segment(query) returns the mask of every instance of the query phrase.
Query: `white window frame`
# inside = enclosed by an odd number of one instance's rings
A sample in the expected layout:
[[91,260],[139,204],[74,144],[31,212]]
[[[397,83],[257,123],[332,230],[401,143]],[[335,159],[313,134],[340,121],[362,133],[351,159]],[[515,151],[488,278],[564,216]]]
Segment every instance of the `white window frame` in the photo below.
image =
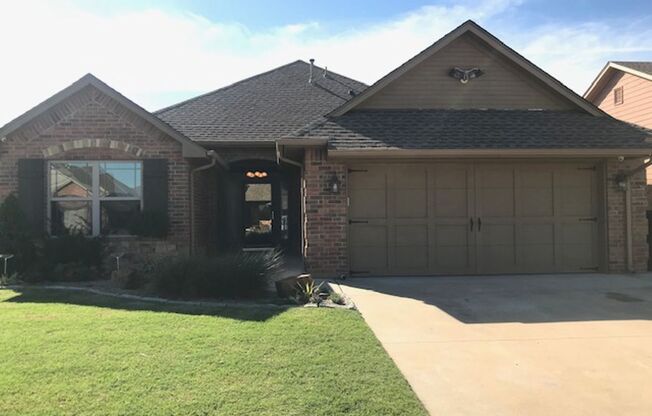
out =
[[[126,160],[49,160],[47,166],[47,214],[48,234],[52,234],[51,224],[52,202],[82,201],[91,202],[91,231],[90,236],[97,237],[101,235],[101,202],[106,201],[139,201],[141,213],[143,209],[143,182],[144,178],[142,161]],[[140,181],[141,189],[140,196],[136,197],[101,197],[99,192],[100,176],[100,165],[107,163],[132,163],[140,165]],[[51,176],[51,165],[54,163],[85,163],[90,165],[92,169],[92,196],[88,197],[53,197]],[[131,235],[123,235],[111,234],[107,237],[126,237]]]

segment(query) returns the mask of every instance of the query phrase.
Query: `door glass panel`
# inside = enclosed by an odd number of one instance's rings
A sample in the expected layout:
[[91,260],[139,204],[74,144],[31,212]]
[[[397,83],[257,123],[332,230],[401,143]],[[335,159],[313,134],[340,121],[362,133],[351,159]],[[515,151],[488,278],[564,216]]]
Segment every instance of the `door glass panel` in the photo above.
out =
[[273,243],[272,217],[272,185],[268,183],[260,184],[245,184],[245,208],[244,217],[245,245],[250,246],[254,246],[269,245]]
[[288,185],[285,181],[281,181],[281,222],[280,226],[281,236],[282,241],[287,241],[289,238],[289,226],[288,222],[289,208],[289,200]]

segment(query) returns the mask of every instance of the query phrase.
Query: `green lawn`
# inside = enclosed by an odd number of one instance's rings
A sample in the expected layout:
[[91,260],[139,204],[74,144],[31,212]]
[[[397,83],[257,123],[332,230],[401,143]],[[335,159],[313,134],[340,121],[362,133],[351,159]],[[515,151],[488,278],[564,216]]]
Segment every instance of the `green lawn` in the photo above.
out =
[[359,315],[354,311],[298,308],[215,308],[167,305],[153,302],[138,302],[74,292],[31,289],[19,292],[0,289],[0,415],[64,414],[81,415],[420,415],[426,414],[406,382]]

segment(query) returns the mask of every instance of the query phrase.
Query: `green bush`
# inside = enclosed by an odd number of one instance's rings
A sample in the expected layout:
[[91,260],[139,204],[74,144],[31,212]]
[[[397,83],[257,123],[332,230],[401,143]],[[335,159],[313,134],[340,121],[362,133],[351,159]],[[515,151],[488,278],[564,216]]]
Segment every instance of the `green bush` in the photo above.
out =
[[240,252],[211,257],[200,256],[168,258],[159,260],[152,269],[150,277],[151,287],[155,292],[162,296],[172,298],[251,298],[262,295],[266,291],[270,277],[280,268],[280,256],[277,252],[267,253],[258,253]]
[[0,204],[0,253],[5,254],[13,254],[15,257],[10,262],[11,269],[18,272],[23,272],[33,265],[36,260],[37,252],[27,221],[19,205],[18,200],[15,195],[11,194]]
[[135,216],[129,225],[129,232],[133,235],[148,237],[163,238],[168,235],[169,224],[167,215],[158,211],[147,211],[147,210]]
[[47,281],[79,281],[96,280],[104,277],[103,266],[105,247],[105,240],[101,237],[88,237],[78,230],[73,230],[56,237],[47,238],[42,241],[35,266],[23,276],[25,280],[30,282]]

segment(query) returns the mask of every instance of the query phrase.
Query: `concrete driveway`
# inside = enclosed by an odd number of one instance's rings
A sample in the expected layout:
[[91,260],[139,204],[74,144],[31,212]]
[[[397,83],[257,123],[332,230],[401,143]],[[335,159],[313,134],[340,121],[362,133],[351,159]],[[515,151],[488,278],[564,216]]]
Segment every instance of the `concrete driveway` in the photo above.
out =
[[591,275],[500,276],[488,277],[358,278],[345,281],[342,288],[353,300],[368,323],[432,415],[556,415],[652,415],[652,276]]

